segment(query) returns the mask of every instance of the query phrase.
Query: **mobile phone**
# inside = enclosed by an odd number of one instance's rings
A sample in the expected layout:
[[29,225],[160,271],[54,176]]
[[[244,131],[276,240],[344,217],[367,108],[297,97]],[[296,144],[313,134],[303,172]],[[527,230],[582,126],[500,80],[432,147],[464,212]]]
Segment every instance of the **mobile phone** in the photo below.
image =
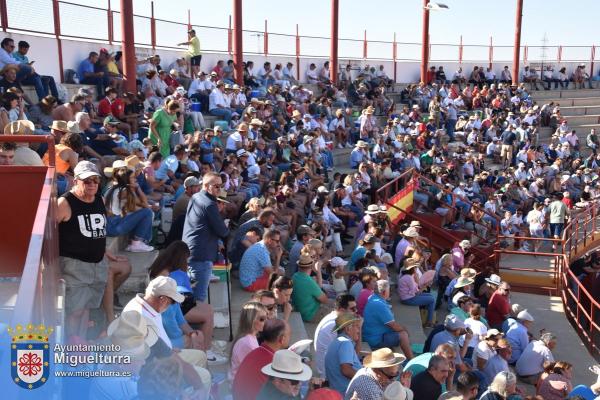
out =
[[30,65],[34,64],[35,63],[35,59],[34,61],[30,61],[29,64]]

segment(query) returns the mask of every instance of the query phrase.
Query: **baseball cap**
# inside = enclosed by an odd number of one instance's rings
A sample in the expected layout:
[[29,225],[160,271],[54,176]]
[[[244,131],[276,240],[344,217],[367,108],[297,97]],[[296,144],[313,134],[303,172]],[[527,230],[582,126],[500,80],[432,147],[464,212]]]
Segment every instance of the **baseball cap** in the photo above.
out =
[[80,161],[74,169],[74,177],[81,180],[86,179],[93,176],[101,176],[95,164],[91,162],[87,161]]
[[518,319],[520,320],[533,322],[534,320],[533,316],[526,310],[522,310],[522,311],[518,313],[517,318]]
[[103,124],[106,125],[117,125],[121,122],[117,120],[117,119],[112,116],[108,116],[104,119]]
[[329,190],[324,186],[319,186],[317,189],[317,193],[329,193]]
[[332,267],[336,267],[345,266],[348,264],[348,261],[346,261],[340,257],[334,257],[329,261]]
[[201,185],[201,181],[196,177],[192,176],[190,176],[186,178],[184,182],[184,186],[185,188],[189,188],[194,186],[198,186]]
[[464,329],[465,327],[464,322],[457,317],[456,315],[451,314],[446,317],[446,318],[444,322],[444,326],[448,329],[453,330],[460,329]]
[[493,328],[488,330],[485,335],[485,339],[491,338],[497,336],[503,336],[503,333],[501,332],[497,329]]
[[306,225],[302,225],[297,228],[297,236],[302,236],[308,234],[315,235],[316,233],[310,226]]
[[153,297],[165,296],[169,297],[178,303],[184,302],[184,296],[177,291],[177,284],[175,280],[169,277],[163,276],[159,276],[152,280],[148,285],[145,292],[146,296],[155,296]]

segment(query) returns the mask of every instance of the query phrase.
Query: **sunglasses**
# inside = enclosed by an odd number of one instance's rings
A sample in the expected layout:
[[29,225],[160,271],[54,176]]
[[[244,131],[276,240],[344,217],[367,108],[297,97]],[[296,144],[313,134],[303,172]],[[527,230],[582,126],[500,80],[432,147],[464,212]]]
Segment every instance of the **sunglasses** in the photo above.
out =
[[264,322],[266,321],[266,317],[262,316],[263,317],[259,317],[258,320],[260,322]]
[[83,182],[86,185],[90,185],[94,184],[98,185],[100,183],[100,179],[96,178],[94,179],[84,179]]
[[269,311],[273,311],[275,309],[276,305],[277,304],[272,304],[264,307]]
[[288,379],[285,379],[285,381],[290,382],[288,383],[292,386],[298,386],[300,383],[300,381]]
[[222,184],[210,184],[208,185],[219,189],[222,187]]

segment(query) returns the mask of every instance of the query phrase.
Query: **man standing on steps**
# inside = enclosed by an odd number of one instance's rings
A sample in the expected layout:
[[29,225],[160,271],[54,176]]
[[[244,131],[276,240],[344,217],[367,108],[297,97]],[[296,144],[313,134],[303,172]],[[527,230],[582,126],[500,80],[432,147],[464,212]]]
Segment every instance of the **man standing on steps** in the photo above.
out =
[[105,258],[106,242],[106,211],[104,203],[98,191],[101,176],[94,164],[88,161],[80,161],[74,169],[74,187],[58,199],[57,212],[57,218],[59,233],[59,262],[66,285],[66,310],[67,318],[66,329],[70,342],[85,340],[89,321],[89,309],[100,308],[108,277],[108,264]]
[[[568,216],[569,211],[567,206],[563,201],[563,194],[559,192],[554,195],[554,199],[550,205],[550,229],[554,239],[560,239],[563,231],[565,222]],[[552,249],[556,251],[556,243],[558,242],[553,242]]]
[[188,41],[180,43],[179,42],[178,46],[188,45],[188,50],[187,52],[190,57],[190,63],[192,71],[191,75],[194,77],[198,76],[200,69],[201,59],[202,57],[200,47],[200,43],[199,39],[196,35],[195,30],[191,29],[188,32]]
[[189,267],[197,282],[194,288],[194,296],[196,300],[202,302],[207,299],[208,288],[212,272],[213,263],[217,260],[220,245],[219,240],[225,239],[229,234],[229,230],[219,212],[217,204],[217,198],[222,187],[222,181],[220,175],[212,171],[203,176],[203,188],[200,192],[193,195],[188,205],[185,221],[182,240],[187,244],[190,250]]

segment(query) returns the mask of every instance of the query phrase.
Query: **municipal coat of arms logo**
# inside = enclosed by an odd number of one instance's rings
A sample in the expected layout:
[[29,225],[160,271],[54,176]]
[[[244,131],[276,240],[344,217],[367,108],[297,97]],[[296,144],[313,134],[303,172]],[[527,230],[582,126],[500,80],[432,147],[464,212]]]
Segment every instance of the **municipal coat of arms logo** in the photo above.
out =
[[47,380],[49,376],[50,355],[48,338],[53,331],[53,328],[42,325],[36,326],[30,324],[25,327],[18,325],[13,329],[9,327],[8,332],[11,337],[11,374],[13,382],[26,389],[35,389],[43,385]]

